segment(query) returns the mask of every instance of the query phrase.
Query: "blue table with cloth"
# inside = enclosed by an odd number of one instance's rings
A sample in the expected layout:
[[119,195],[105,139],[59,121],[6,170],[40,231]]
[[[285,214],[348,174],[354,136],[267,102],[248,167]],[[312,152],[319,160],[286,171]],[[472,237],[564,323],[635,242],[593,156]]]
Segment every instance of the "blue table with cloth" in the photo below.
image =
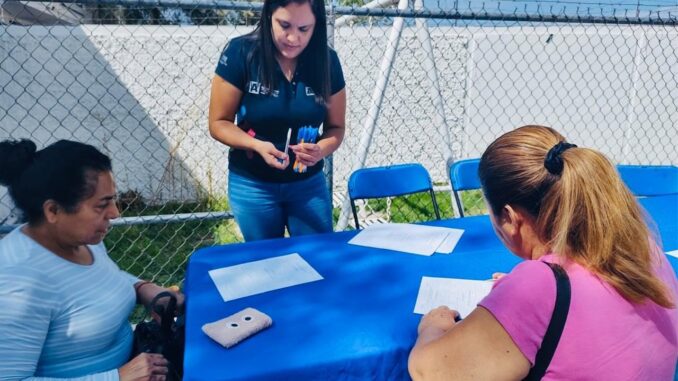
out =
[[[521,260],[509,252],[496,237],[487,215],[430,222],[428,224],[466,230],[455,249],[448,255],[435,254],[430,257],[351,245],[347,243],[357,232],[350,231],[211,247],[196,251],[189,260],[186,284],[187,304],[185,366],[185,380],[408,380],[407,357],[416,337],[416,329],[421,317],[413,312],[422,276],[476,279],[489,279],[494,272],[508,272]],[[230,301],[224,302],[208,273],[209,270],[282,255],[298,252],[325,279]],[[201,332],[202,325],[228,316],[247,307],[257,308],[273,318],[273,326],[229,349],[225,349]],[[643,199],[639,200],[656,222],[666,251],[678,249],[678,195]],[[678,272],[678,258],[670,257],[671,264]]]

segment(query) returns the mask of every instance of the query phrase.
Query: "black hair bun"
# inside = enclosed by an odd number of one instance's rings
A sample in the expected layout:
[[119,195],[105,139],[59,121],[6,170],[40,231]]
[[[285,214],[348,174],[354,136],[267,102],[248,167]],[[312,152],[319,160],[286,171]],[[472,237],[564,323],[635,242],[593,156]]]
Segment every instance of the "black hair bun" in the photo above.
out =
[[20,140],[7,140],[0,142],[0,184],[8,186],[18,179],[21,175],[33,162],[36,156],[37,147],[35,143],[30,140],[24,139]]

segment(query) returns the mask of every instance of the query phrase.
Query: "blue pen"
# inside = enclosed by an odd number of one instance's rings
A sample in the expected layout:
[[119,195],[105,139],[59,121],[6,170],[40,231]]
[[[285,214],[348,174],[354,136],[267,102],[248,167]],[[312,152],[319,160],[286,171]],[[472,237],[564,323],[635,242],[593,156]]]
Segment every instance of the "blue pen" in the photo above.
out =
[[[298,130],[297,139],[297,144],[308,143],[315,143],[318,136],[318,129],[311,126],[303,126]],[[293,166],[293,170],[296,172],[302,173],[306,171],[307,167],[295,160],[295,164]]]

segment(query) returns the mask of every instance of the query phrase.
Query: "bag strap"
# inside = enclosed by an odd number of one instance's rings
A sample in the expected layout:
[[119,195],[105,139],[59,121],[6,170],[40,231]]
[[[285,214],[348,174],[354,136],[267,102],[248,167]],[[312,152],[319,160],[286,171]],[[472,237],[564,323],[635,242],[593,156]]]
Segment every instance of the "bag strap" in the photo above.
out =
[[[161,319],[161,326],[162,332],[171,332],[171,326],[173,322],[175,310],[176,310],[177,300],[175,295],[167,291],[164,291],[157,294],[152,300],[149,304],[147,310],[147,316],[150,315],[150,311],[152,311],[159,315]],[[158,301],[163,298],[169,298],[169,301],[166,306],[158,303]]]
[[557,293],[553,313],[541,345],[536,355],[535,363],[524,380],[529,381],[541,380],[549,366],[557,347],[563,331],[566,322],[570,304],[571,296],[571,288],[568,275],[562,267],[556,264],[542,262],[550,267],[553,272],[556,279],[556,289]]

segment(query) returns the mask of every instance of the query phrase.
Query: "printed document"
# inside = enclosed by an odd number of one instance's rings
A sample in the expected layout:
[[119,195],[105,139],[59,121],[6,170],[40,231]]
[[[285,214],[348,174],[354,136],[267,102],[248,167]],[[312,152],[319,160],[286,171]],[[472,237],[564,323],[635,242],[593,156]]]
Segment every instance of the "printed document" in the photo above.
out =
[[672,256],[678,258],[678,250],[672,250],[674,251],[670,251],[666,252],[667,255]]
[[225,302],[278,289],[315,281],[323,279],[324,278],[297,253],[221,268],[209,271],[209,275],[215,284],[221,296]]
[[368,226],[350,240],[348,243],[361,246],[393,250],[397,251],[429,256],[436,252],[448,253],[452,251],[458,242],[464,230],[414,224],[389,223],[387,224],[376,224]]
[[486,280],[475,280],[448,278],[423,277],[421,283],[414,310],[414,313],[421,314],[427,313],[434,308],[441,306],[446,306],[459,312],[462,318],[466,317],[475,309],[477,305],[490,291],[494,281]]

